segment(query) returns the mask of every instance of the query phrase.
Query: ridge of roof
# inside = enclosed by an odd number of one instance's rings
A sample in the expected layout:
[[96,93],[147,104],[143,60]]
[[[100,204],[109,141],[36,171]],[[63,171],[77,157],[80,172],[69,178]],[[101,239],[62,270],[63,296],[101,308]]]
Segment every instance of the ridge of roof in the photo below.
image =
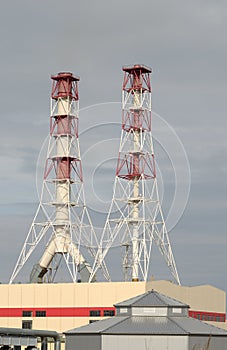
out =
[[74,334],[81,333],[79,334],[86,333],[101,333],[105,331],[107,329],[111,330],[111,327],[116,326],[114,325],[120,321],[121,322],[122,322],[130,316],[128,316],[120,318],[121,317],[112,317],[105,319],[99,320],[99,321],[88,324],[65,331],[64,334]]
[[130,319],[130,316],[126,317],[123,317],[121,320],[119,317],[119,320],[116,324],[112,324],[112,325],[106,328],[103,332],[108,332],[108,330],[112,330],[110,329],[116,326],[117,323],[117,325],[118,325],[124,322],[128,319]]
[[[132,306],[135,302],[140,300],[144,298],[150,291],[148,291],[138,296],[133,297],[125,300],[116,304],[113,305],[115,306],[119,306],[124,304],[131,305],[129,304],[130,302]],[[153,289],[152,290],[153,292]]]
[[[121,302],[114,305],[116,307],[124,307],[122,306],[129,307],[146,307],[146,306],[150,307],[154,306],[157,307],[161,307],[166,306],[166,307],[170,306],[179,307],[189,307],[188,305],[177,300],[171,297],[169,297],[152,289],[151,291],[148,291],[139,296],[131,298]],[[152,299],[153,296],[153,301]]]

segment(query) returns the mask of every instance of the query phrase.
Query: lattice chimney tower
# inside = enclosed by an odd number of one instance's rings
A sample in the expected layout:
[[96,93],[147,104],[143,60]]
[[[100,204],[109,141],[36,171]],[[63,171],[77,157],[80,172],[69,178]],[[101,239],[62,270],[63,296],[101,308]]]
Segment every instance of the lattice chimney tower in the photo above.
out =
[[38,245],[43,244],[43,254],[38,263],[34,266],[30,276],[30,282],[34,283],[44,281],[53,282],[57,271],[63,259],[68,270],[71,281],[75,282],[79,279],[83,282],[94,281],[95,277],[94,274],[90,279],[91,271],[90,265],[86,260],[84,254],[91,257],[95,255],[95,249],[98,243],[95,234],[85,203],[83,183],[83,177],[78,135],[79,102],[78,87],[79,78],[68,72],[63,72],[51,77],[53,81],[51,99],[50,135],[40,203],[12,275],[10,281],[12,283],[34,250]]
[[151,118],[151,90],[150,79],[151,69],[143,65],[133,65],[135,66],[123,67],[124,75],[122,94],[122,131],[112,201],[104,228],[99,250],[96,256],[91,277],[92,278],[112,247],[120,245],[122,249],[122,264],[124,275],[124,280],[129,281],[147,281],[151,259],[151,252],[153,241],[157,245],[175,280],[179,285],[180,282],[165,223],[159,199],[156,175],[152,137]]

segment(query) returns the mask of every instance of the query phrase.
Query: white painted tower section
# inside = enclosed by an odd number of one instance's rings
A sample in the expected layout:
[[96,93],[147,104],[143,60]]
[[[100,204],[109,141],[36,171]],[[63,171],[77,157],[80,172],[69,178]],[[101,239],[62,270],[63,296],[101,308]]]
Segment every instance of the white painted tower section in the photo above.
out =
[[[139,281],[139,225],[138,227],[139,213],[139,177],[135,176],[133,180],[133,197],[131,199],[133,206],[133,213],[132,217],[133,223],[132,246],[132,281]],[[140,139],[140,131],[136,129],[133,135],[134,139],[133,142],[134,144],[133,151],[135,159],[135,167],[139,166]],[[134,106],[135,110],[140,109],[141,100],[140,95],[140,91],[134,91]]]
[[[47,247],[42,257],[39,262],[39,265],[43,268],[48,269],[55,254],[60,253],[62,254],[69,253],[77,266],[85,262],[85,260],[79,251],[76,245],[72,242],[70,234],[70,220],[69,213],[70,215],[69,207],[71,204],[71,188],[70,179],[56,179],[56,202],[54,203],[56,212],[54,223],[55,234],[49,245]],[[56,159],[71,159],[76,156],[73,150],[73,137],[71,134],[71,130],[68,130],[70,125],[70,121],[67,116],[66,122],[58,123],[56,141]],[[67,115],[68,116],[73,116],[73,110],[71,110],[73,105],[71,97],[63,98],[59,97],[57,103],[58,117]],[[62,169],[58,163],[57,176],[59,178]],[[79,145],[78,144],[76,153],[80,159],[79,150]]]

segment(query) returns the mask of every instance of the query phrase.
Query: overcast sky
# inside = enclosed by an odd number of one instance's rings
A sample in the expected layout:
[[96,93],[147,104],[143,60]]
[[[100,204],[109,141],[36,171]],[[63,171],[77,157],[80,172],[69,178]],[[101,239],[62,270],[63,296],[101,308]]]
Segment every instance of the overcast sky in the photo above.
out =
[[[7,283],[34,215],[38,200],[36,189],[36,167],[42,165],[43,154],[39,155],[49,131],[50,96],[51,86],[50,75],[61,71],[71,71],[80,76],[80,142],[88,207],[105,212],[111,198],[120,133],[121,105],[122,65],[141,63],[152,67],[153,105],[153,134],[155,142],[155,152],[163,201],[163,208],[170,230],[170,237],[181,280],[184,285],[210,284],[226,290],[227,286],[226,260],[227,242],[226,222],[227,218],[227,122],[226,111],[227,71],[226,67],[227,57],[227,1],[196,0],[150,1],[103,1],[61,1],[1,0],[0,23],[1,63],[0,70],[1,96],[0,159],[0,192],[1,248],[0,281]],[[161,269],[155,279],[167,277]],[[173,196],[176,188],[180,189],[174,203]],[[88,189],[92,187],[91,178],[95,187],[94,193]],[[175,212],[168,213],[173,203]],[[41,178],[38,171],[38,184]],[[190,186],[188,203],[187,192]]]

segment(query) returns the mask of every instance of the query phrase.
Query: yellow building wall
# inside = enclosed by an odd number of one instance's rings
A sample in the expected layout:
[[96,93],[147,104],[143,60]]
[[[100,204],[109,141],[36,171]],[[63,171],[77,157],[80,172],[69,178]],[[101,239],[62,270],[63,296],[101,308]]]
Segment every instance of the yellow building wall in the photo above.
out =
[[[111,307],[115,304],[141,294],[152,289],[183,302],[189,305],[192,310],[216,312],[225,313],[226,303],[226,296],[224,291],[211,286],[199,286],[191,287],[179,286],[167,281],[152,281],[150,282],[117,282],[95,283],[81,283],[31,284],[22,284],[0,285],[0,308],[44,308],[54,307],[58,308],[65,307]],[[81,317],[32,317],[28,318],[23,318],[23,320],[33,320],[32,329],[43,329],[54,330],[60,333],[89,323],[89,320],[101,318]],[[22,328],[22,323],[22,317],[0,317],[0,327],[11,327]],[[218,322],[218,326],[224,328],[224,323]]]
[[146,284],[146,290],[150,290],[153,289],[161,293],[169,296],[189,305],[192,310],[196,310],[212,312],[216,312],[225,313],[226,307],[226,295],[225,291],[221,290],[210,285],[192,286],[193,287],[184,286],[180,286],[175,284],[168,281],[153,281]]

